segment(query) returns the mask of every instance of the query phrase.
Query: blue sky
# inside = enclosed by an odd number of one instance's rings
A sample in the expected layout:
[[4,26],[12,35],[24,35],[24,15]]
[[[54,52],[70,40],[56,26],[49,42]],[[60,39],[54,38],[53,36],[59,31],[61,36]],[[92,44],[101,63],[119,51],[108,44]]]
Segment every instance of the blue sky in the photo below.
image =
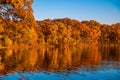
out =
[[120,0],[34,0],[33,7],[34,13],[34,17],[35,15],[36,20],[42,20],[50,18],[50,19],[61,18],[70,17],[68,18],[76,19],[80,21],[87,20],[95,20],[101,23],[107,24],[111,24],[120,22]]

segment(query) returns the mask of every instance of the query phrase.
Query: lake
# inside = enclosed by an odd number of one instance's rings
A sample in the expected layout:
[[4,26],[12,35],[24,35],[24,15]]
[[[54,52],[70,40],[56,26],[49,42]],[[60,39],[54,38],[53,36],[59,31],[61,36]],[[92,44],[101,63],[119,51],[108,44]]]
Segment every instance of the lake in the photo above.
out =
[[113,47],[105,46],[100,47],[94,46],[88,46],[86,47],[67,47],[51,48],[43,47],[39,48],[35,48],[15,49],[0,49],[0,80],[120,80],[120,47],[118,46],[111,46]]

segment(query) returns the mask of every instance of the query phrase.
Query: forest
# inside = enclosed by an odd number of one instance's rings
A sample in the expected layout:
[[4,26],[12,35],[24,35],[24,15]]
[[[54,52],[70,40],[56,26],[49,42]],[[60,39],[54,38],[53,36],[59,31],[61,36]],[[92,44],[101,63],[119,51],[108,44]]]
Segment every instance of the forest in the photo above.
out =
[[25,45],[32,46],[38,44],[36,45],[40,45],[42,44],[55,46],[58,45],[84,45],[82,44],[89,45],[104,45],[108,44],[111,45],[119,45],[120,43],[120,23],[112,24],[113,25],[106,24],[102,24],[94,20],[86,21],[82,21],[74,20],[69,18],[57,19],[48,19],[41,21],[36,21],[33,15],[33,11],[32,6],[33,0],[0,0],[0,47],[6,47],[16,45]]

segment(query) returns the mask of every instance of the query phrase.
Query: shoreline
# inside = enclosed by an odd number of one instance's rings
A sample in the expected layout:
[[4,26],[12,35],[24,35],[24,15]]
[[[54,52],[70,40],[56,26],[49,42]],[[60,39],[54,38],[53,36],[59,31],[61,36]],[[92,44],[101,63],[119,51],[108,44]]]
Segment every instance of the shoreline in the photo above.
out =
[[116,47],[120,46],[120,44],[103,44],[105,45],[97,44],[98,45],[94,44],[82,44],[72,45],[66,44],[56,45],[42,44],[37,44],[33,45],[18,45],[6,46],[0,47],[0,49],[5,49],[10,48],[14,49],[14,48],[18,49],[16,48],[27,48],[25,49],[30,48],[60,48],[64,47],[62,48],[69,47],[91,47],[89,46],[94,47],[92,46],[97,47]]

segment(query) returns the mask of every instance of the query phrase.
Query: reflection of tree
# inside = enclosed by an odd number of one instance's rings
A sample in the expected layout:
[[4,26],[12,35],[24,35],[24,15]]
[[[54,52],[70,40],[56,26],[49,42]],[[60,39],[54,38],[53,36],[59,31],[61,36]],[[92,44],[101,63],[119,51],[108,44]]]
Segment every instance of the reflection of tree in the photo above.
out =
[[[49,71],[53,71],[70,70],[74,70],[78,68],[76,67],[85,66],[93,65],[97,66],[101,64],[101,59],[105,60],[109,60],[120,61],[119,56],[120,58],[120,54],[118,53],[120,49],[117,47],[104,47],[100,48],[96,47],[82,47],[78,48],[74,47],[66,47],[62,48],[43,48],[35,49],[37,48],[24,49],[20,49],[16,50],[8,49],[5,50],[5,49],[0,50],[1,54],[0,55],[0,73],[3,74],[11,73],[15,71],[36,71],[40,69],[42,70]],[[96,69],[96,67],[92,67],[95,69]],[[113,53],[114,51],[114,55]]]
[[101,61],[101,55],[99,51],[98,52],[98,47],[87,47],[89,48],[84,48],[84,49],[81,56],[82,59],[81,60],[82,65],[99,65]]
[[102,55],[102,60],[107,61],[107,60],[112,61],[120,61],[120,47],[114,47],[116,46],[111,47],[106,46],[102,47],[101,46],[100,50],[103,56],[104,55],[103,57]]

